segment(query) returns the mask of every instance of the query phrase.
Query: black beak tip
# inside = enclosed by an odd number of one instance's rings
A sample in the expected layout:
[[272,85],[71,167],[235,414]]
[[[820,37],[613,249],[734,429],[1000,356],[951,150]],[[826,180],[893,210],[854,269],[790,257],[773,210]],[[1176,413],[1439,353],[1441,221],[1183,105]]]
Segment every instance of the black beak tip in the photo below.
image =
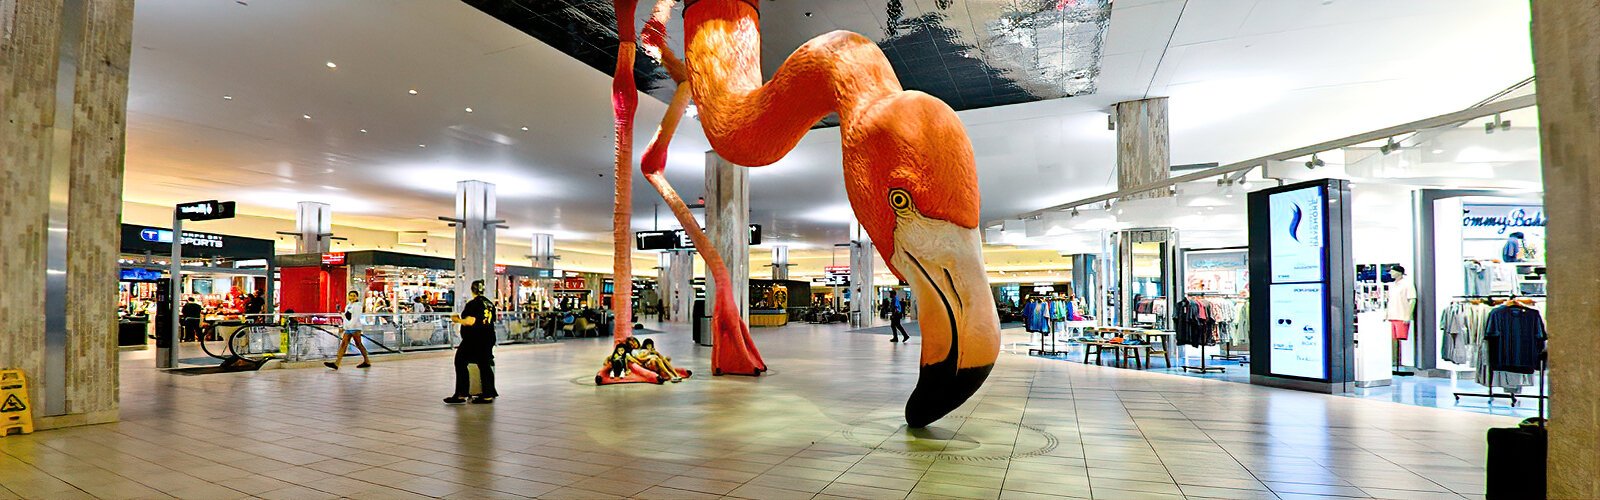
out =
[[936,365],[923,366],[917,387],[908,399],[905,410],[905,419],[909,428],[923,428],[944,417],[966,402],[982,385],[993,368],[993,364],[954,370],[952,374],[947,368]]

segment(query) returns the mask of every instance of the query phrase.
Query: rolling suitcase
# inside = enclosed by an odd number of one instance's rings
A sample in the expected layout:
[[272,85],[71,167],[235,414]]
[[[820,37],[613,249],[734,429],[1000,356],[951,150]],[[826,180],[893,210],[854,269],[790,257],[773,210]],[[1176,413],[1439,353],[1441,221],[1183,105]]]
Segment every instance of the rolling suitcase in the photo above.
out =
[[[1486,467],[1486,500],[1542,500],[1548,498],[1546,489],[1548,437],[1545,425],[1545,394],[1544,377],[1548,372],[1541,369],[1538,415],[1524,420],[1515,428],[1491,428],[1487,434],[1488,453]],[[1541,365],[1546,362],[1541,354]]]

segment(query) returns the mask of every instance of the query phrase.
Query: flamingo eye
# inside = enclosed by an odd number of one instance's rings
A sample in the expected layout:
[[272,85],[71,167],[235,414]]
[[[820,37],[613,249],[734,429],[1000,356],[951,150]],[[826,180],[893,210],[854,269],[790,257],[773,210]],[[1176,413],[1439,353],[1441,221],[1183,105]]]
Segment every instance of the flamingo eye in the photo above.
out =
[[906,214],[912,212],[912,203],[910,194],[903,189],[895,188],[890,190],[888,195],[890,205],[897,213]]

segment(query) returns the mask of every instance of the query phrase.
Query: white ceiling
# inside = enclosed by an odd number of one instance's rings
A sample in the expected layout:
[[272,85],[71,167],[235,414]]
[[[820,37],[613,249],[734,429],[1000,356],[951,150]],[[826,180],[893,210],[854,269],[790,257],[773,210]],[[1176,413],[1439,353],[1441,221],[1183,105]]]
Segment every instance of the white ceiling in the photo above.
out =
[[[127,200],[161,205],[204,198],[237,199],[244,213],[292,218],[295,201],[332,202],[338,223],[396,230],[444,230],[435,217],[452,211],[454,181],[473,178],[499,183],[501,215],[510,221],[512,240],[537,232],[555,232],[559,240],[596,247],[608,238],[612,188],[609,77],[462,3],[446,0],[278,0],[241,3],[216,0],[137,3],[130,94]],[[977,153],[986,221],[1110,191],[1114,185],[1114,132],[1107,130],[1105,109],[1115,102],[1152,96],[1171,96],[1172,157],[1175,164],[1235,161],[1459,109],[1531,75],[1527,3],[1495,0],[1116,0],[1096,95],[961,112]],[[850,214],[842,186],[837,128],[814,130],[786,160],[752,171],[752,220],[766,225],[769,240],[824,251],[846,238]],[[691,119],[679,133],[669,165],[670,178],[690,200],[702,192],[705,139]],[[635,185],[635,228],[650,229],[657,195],[641,181]],[[636,139],[641,152],[665,106],[643,95]],[[662,228],[677,227],[663,210]]]

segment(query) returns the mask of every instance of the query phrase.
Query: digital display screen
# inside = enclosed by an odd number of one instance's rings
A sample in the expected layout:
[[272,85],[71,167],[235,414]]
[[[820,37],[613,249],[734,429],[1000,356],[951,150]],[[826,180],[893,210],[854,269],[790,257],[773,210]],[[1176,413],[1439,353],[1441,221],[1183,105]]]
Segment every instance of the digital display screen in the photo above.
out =
[[1320,282],[1325,276],[1324,254],[1326,217],[1324,207],[1324,187],[1317,186],[1269,195],[1271,283]]
[[1270,284],[1270,365],[1272,374],[1318,379],[1327,379],[1326,345],[1325,289],[1323,283]]

